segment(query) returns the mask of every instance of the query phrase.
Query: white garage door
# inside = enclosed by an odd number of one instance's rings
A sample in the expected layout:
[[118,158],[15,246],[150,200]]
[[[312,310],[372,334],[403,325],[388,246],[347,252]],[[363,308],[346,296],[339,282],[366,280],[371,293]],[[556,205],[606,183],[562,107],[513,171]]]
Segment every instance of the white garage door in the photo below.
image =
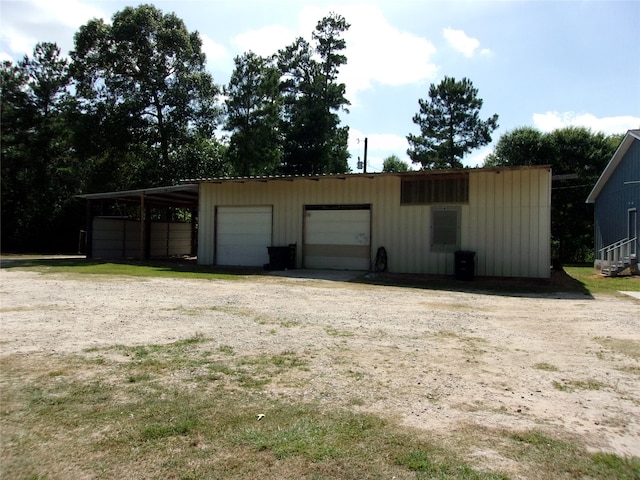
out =
[[304,266],[307,268],[357,270],[367,270],[370,266],[370,207],[368,205],[359,207],[339,206],[306,207],[305,216]]
[[272,245],[272,206],[264,206],[246,207],[218,207],[216,221],[216,264],[221,265],[248,266],[262,266],[269,262],[267,247]]

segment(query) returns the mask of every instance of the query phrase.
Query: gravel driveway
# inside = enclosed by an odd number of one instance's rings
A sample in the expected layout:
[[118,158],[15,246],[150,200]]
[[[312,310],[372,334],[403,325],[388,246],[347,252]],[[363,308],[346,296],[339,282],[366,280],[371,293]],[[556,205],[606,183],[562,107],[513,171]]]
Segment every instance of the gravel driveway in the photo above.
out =
[[591,447],[624,455],[640,455],[640,301],[628,296],[610,297],[481,294],[367,285],[347,282],[344,272],[329,280],[308,278],[302,271],[296,276],[248,276],[236,281],[144,278],[39,273],[2,269],[0,294],[2,319],[0,355],[59,355],[101,346],[169,343],[199,334],[242,355],[294,352],[310,362],[301,388],[275,384],[266,386],[268,394],[331,404],[398,417],[407,425],[445,431],[468,423],[513,429],[541,429],[557,435],[578,436]]

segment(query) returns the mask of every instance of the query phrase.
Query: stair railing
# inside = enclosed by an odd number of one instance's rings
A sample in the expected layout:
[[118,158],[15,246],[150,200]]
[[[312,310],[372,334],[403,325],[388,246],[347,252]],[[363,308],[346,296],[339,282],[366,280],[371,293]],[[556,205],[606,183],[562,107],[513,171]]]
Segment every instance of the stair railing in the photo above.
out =
[[638,237],[635,237],[630,239],[625,239],[618,241],[599,250],[599,259],[607,264],[601,266],[610,270],[618,267],[627,266],[637,260],[636,246]]

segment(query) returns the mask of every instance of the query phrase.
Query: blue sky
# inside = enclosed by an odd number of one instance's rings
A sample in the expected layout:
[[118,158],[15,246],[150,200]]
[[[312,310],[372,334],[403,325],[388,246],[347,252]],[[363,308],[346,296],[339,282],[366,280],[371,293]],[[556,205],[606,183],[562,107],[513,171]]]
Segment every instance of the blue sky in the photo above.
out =
[[[427,98],[430,83],[438,83],[446,76],[470,78],[484,102],[482,118],[498,113],[500,128],[493,134],[494,142],[504,133],[521,126],[532,126],[546,132],[569,125],[579,125],[607,133],[622,133],[640,126],[640,1],[471,1],[420,1],[416,0],[354,1],[161,0],[151,2],[166,13],[175,12],[191,31],[197,30],[202,38],[208,66],[218,84],[226,84],[233,68],[233,58],[249,50],[266,56],[291,43],[298,36],[309,37],[319,19],[331,11],[342,14],[352,26],[346,35],[348,64],[340,72],[351,104],[350,113],[342,116],[344,124],[350,127],[351,168],[356,171],[357,156],[363,157],[363,138],[368,138],[368,171],[381,171],[383,159],[393,153],[408,162],[406,134],[419,132],[412,121],[420,98]],[[0,0],[0,58],[17,60],[31,53],[37,41],[57,42],[65,54],[73,48],[73,34],[91,18],[101,17],[108,21],[116,11],[145,2],[69,0]],[[470,153],[464,160],[465,165],[479,166],[494,144]]]

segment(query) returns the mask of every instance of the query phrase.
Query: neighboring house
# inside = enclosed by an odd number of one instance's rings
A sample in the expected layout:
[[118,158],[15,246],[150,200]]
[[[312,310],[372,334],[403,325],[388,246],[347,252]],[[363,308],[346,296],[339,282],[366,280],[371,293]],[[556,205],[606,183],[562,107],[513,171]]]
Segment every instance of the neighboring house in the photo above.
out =
[[594,204],[595,220],[595,267],[605,275],[614,276],[628,269],[638,274],[638,209],[640,205],[640,130],[629,130],[625,136],[588,197],[586,201]]
[[[271,262],[268,247],[295,247],[295,266],[299,268],[361,270],[384,267],[390,272],[424,274],[455,274],[456,251],[475,252],[475,274],[482,276],[544,278],[550,277],[550,224],[551,172],[549,166],[520,167],[387,173],[233,178],[189,180],[179,187],[167,187],[167,194],[174,188],[181,188],[198,193],[197,260],[200,265],[263,266]],[[90,201],[104,200],[119,193],[84,195]],[[131,201],[147,198],[143,191],[133,191],[127,198]],[[143,237],[149,229],[140,224],[138,230]],[[127,197],[120,193],[121,202]]]

